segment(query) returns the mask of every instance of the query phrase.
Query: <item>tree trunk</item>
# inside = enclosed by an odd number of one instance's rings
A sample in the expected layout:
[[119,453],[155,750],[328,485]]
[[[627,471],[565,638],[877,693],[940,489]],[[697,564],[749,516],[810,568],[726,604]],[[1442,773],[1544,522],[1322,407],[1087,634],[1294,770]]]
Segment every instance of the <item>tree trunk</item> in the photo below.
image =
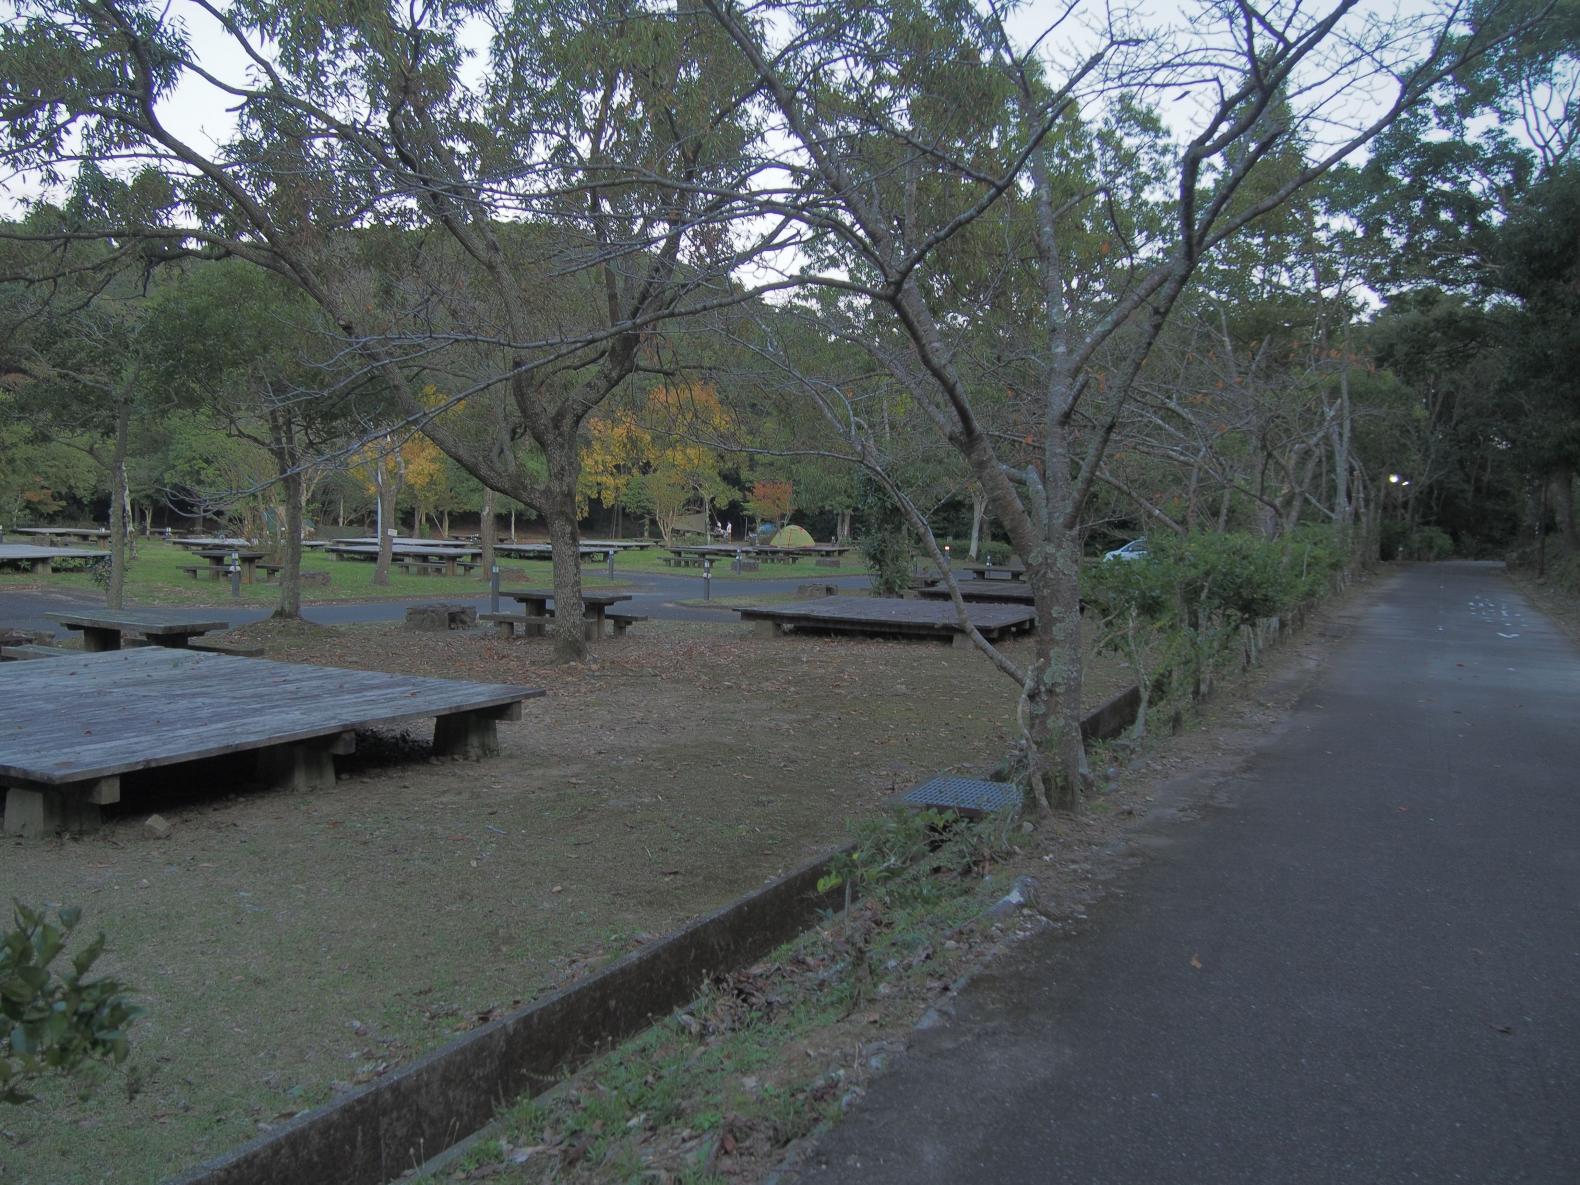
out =
[[580,465],[573,436],[551,450],[546,450],[549,470],[544,491],[546,504],[541,508],[547,523],[552,555],[555,614],[552,630],[555,659],[564,662],[582,661],[587,655],[579,561],[579,536],[576,514],[576,493]]
[[1029,665],[1021,699],[1023,727],[1028,744],[1029,770],[1033,790],[1046,805],[1061,812],[1077,810],[1085,769],[1081,729],[1082,670],[1079,621],[1078,552],[1072,533],[1055,523],[1035,559],[1028,562],[1026,577],[1032,588],[1037,619],[1033,661]]
[[285,501],[284,512],[285,528],[282,543],[279,602],[272,616],[277,619],[298,620],[301,612],[301,569],[303,526],[305,506],[305,485],[300,469],[290,465],[281,477]]
[[1568,467],[1556,467],[1550,475],[1551,496],[1558,527],[1570,555],[1580,551],[1580,536],[1577,532],[1574,492],[1574,471]]
[[379,528],[378,551],[372,583],[376,586],[385,586],[389,584],[392,555],[391,531],[395,518],[395,506],[398,490],[395,482],[390,475],[384,472],[381,460],[376,479],[376,495],[379,513],[378,518]]
[[106,597],[106,606],[111,609],[120,609],[124,607],[128,534],[126,462],[128,453],[131,410],[130,401],[122,399],[116,404],[113,451],[111,461],[111,499],[110,522],[111,575]]
[[968,553],[970,559],[974,561],[978,559],[982,528],[987,506],[987,498],[985,492],[978,490],[971,490],[972,511],[969,548]]
[[497,531],[497,523],[495,511],[496,491],[490,487],[485,486],[483,490],[480,525],[481,567],[485,574],[490,573],[496,561],[495,550]]

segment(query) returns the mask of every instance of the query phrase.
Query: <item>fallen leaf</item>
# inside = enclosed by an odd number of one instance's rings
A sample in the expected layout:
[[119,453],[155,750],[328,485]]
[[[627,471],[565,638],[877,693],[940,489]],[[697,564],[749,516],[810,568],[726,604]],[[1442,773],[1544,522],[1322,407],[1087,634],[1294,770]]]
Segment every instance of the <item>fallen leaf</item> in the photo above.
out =
[[1200,970],[1203,966],[1198,954],[1193,953],[1190,959],[1190,966],[1195,969]]

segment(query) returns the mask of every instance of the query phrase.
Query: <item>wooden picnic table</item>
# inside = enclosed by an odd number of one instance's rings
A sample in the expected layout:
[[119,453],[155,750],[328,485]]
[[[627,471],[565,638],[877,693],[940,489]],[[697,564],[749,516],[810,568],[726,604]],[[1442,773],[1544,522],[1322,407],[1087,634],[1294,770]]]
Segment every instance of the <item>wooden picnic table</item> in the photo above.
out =
[[175,545],[190,551],[202,549],[231,548],[248,548],[254,546],[254,541],[246,538],[238,537],[185,537],[168,540]]
[[122,774],[228,754],[257,752],[259,778],[273,786],[297,790],[332,789],[334,781],[333,755],[353,752],[356,729],[435,717],[434,753],[473,758],[498,754],[497,719],[520,719],[520,701],[543,695],[540,689],[351,670],[149,647],[108,653],[81,654],[0,665],[0,785],[6,788],[5,833],[37,836],[67,824],[87,828],[97,822],[99,805],[120,801]]
[[966,564],[961,566],[963,570],[973,573],[979,579],[999,579],[1017,581],[1022,580],[1026,569],[1020,565],[995,565],[988,563],[980,564]]
[[72,630],[82,632],[84,652],[120,651],[126,634],[140,635],[161,648],[186,648],[192,638],[209,632],[229,629],[228,621],[214,618],[211,611],[170,608],[132,608],[119,610],[97,609],[63,612],[50,612],[44,615]]
[[[496,554],[512,558],[552,560],[552,546],[547,543],[511,543],[495,543]],[[606,560],[612,555],[624,549],[607,542],[593,542],[583,541],[578,548],[579,559],[602,558]]]
[[[460,538],[450,539],[434,539],[411,536],[395,536],[390,539],[393,548],[475,548],[477,544]],[[376,549],[380,540],[376,537],[347,537],[331,541],[332,546],[370,546]]]
[[16,563],[26,564],[34,574],[46,575],[52,572],[54,562],[64,560],[90,560],[108,558],[110,553],[105,551],[54,547],[43,547],[30,544],[0,544],[0,565]]
[[52,539],[71,540],[86,542],[99,542],[108,540],[111,532],[105,528],[35,527],[12,527],[10,533],[40,537],[47,543]]
[[[779,634],[794,630],[809,630],[851,633],[876,637],[926,637],[968,646],[972,644],[959,622],[954,604],[932,600],[855,596],[834,596],[791,605],[740,606],[735,610],[743,620],[757,622],[762,633]],[[968,619],[989,640],[1032,630],[1035,611],[1029,606],[1002,604],[968,603],[965,607]]]
[[[623,601],[630,600],[633,594],[583,591],[582,596],[587,637],[594,638],[602,636],[609,607]],[[543,618],[555,616],[550,604],[556,597],[552,589],[528,589],[524,590],[509,590],[501,593],[520,604],[524,615],[529,618]],[[545,628],[540,624],[529,621],[523,631],[529,636],[542,636]]]
[[256,566],[266,553],[261,550],[244,550],[233,548],[194,551],[193,555],[209,561],[209,574],[212,579],[221,579],[227,570],[231,557],[235,556],[241,569],[242,583],[251,584],[255,582]]
[[[417,562],[441,565],[446,576],[456,575],[458,563],[475,560],[482,553],[479,548],[461,545],[445,545],[437,546],[396,541],[390,548],[393,562]],[[334,544],[325,549],[339,559],[356,559],[376,562],[379,551],[377,544]]]
[[[958,580],[957,584],[963,600],[970,601],[1026,604],[1034,604],[1034,593],[1028,584],[1021,580],[977,580]],[[946,601],[951,597],[948,588],[941,583],[915,590],[919,597]]]

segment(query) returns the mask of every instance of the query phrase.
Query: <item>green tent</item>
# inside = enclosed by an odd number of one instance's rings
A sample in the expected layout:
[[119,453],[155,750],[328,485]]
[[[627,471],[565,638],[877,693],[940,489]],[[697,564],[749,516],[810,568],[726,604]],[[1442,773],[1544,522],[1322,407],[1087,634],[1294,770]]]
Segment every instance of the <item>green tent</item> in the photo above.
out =
[[771,545],[778,547],[808,547],[813,546],[815,542],[813,538],[803,527],[796,525],[790,525],[781,529],[772,537]]

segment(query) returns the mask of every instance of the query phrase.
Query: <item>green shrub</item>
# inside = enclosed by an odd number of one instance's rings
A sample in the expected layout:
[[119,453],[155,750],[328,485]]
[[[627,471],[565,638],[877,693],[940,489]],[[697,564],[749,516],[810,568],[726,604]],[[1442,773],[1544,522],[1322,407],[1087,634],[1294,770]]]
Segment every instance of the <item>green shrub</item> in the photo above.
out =
[[129,1003],[124,986],[112,978],[87,979],[88,972],[105,947],[102,933],[72,958],[69,970],[59,974],[52,969],[79,923],[80,910],[63,907],[52,924],[43,910],[37,912],[15,903],[15,929],[0,934],[0,1103],[17,1104],[29,1101],[28,1082],[47,1072],[72,1073],[91,1060],[121,1063],[129,1052],[126,1030],[141,1010]]
[[1426,526],[1418,528],[1410,534],[1407,547],[1408,558],[1426,561],[1437,561],[1446,559],[1454,554],[1455,548],[1452,538],[1441,529],[1435,526]]

